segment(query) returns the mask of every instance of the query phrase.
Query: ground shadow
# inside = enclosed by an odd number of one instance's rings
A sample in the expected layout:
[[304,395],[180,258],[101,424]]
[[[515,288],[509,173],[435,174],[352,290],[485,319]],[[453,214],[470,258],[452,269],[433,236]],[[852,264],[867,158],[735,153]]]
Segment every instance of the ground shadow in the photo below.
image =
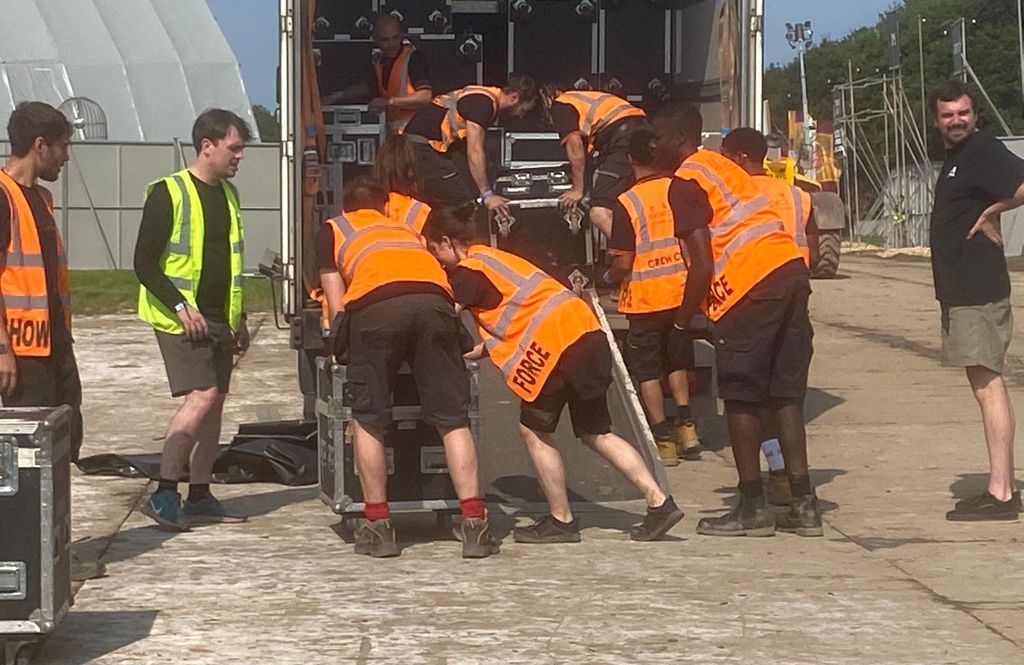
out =
[[[846,475],[847,470],[826,468],[824,469],[811,469],[810,473],[812,486],[816,488],[826,485],[839,476]],[[726,507],[731,508],[735,505],[737,490],[736,486],[723,486],[714,490],[715,494],[719,495],[721,501]],[[832,511],[838,508],[838,504],[819,497],[818,502],[819,508],[823,513]],[[717,508],[709,508],[698,511],[703,514],[717,514],[722,511]]]
[[[957,479],[952,482],[950,486],[950,492],[953,498],[958,500],[978,496],[987,490],[989,478],[989,474],[985,473],[967,473],[958,475]],[[1015,487],[1019,490],[1024,487],[1024,483],[1018,481]]]
[[[58,627],[56,632],[39,650],[31,661],[32,665],[83,665],[110,653],[144,639],[149,636],[157,615],[158,610],[122,611],[78,611],[72,610]],[[88,640],[78,641],[87,635]]]

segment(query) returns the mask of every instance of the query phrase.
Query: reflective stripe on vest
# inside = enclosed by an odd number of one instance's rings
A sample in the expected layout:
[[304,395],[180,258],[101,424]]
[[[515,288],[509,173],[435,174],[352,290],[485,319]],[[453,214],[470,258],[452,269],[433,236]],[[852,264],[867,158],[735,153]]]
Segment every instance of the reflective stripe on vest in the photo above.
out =
[[645,117],[644,111],[634,106],[627,101],[611,94],[591,91],[567,91],[558,96],[554,101],[560,103],[568,103],[578,111],[580,116],[580,133],[585,137],[591,139],[603,130],[617,121],[627,117]]
[[676,307],[681,303],[685,287],[688,258],[675,234],[675,225],[668,197],[672,179],[665,176],[638,182],[619,197],[619,202],[627,212],[637,240],[629,279],[624,284],[617,310],[628,315],[662,311]]
[[[412,44],[404,42],[392,65],[387,83],[383,79],[383,65],[379,63],[374,66],[375,73],[380,91],[386,97],[400,97],[413,95],[417,90],[411,85],[409,77],[409,64],[412,54],[416,49]],[[388,105],[386,112],[387,126],[389,131],[397,133],[404,127],[415,113],[415,109],[406,109]]]
[[509,387],[522,399],[529,402],[536,399],[565,349],[586,333],[601,328],[596,318],[585,303],[548,275],[520,257],[489,247],[474,244],[467,252],[467,257],[459,264],[483,273],[498,290],[502,298],[500,305],[490,310],[470,309],[478,323],[491,359],[501,370]]
[[806,229],[811,210],[810,201],[810,195],[799,188],[788,184],[782,180],[766,174],[754,176],[754,180],[766,193],[769,197],[771,204],[782,219],[785,230],[794,240],[806,264],[810,266],[808,244]]
[[676,172],[679,177],[691,179],[705,191],[715,214],[710,227],[714,262],[714,274],[706,303],[708,314],[712,320],[717,320],[764,278],[780,266],[802,257],[793,239],[786,231],[781,215],[775,211],[775,206],[753,178],[734,163],[718,153],[702,150],[688,157]]
[[[71,327],[71,314],[67,260],[59,230],[55,229],[57,272],[56,293],[49,293],[37,222],[29,202],[19,184],[0,170],[0,195],[7,198],[10,215],[9,220],[0,220],[10,228],[10,241],[6,254],[6,265],[0,276],[0,286],[5,308],[5,322],[14,355],[25,357],[48,357],[51,351],[50,301],[52,297],[58,298],[63,306],[64,323],[70,333]],[[52,197],[46,188],[37,185],[36,189],[51,215],[53,211]]]
[[467,131],[467,121],[459,114],[457,109],[459,100],[463,97],[472,94],[483,94],[491,99],[497,114],[499,108],[501,89],[496,87],[474,86],[468,86],[438,96],[433,99],[432,103],[445,109],[446,114],[441,126],[441,140],[429,140],[428,144],[439,152],[446,152],[456,142],[465,139]]
[[411,230],[418,235],[422,235],[422,231],[431,210],[430,206],[411,197],[395,192],[389,192],[388,215],[391,220]]
[[809,215],[809,210],[805,211],[804,202],[804,192],[795,186],[791,186],[791,190],[795,215],[795,230],[794,237],[798,247],[804,249],[808,247],[808,243],[806,233],[806,227]]

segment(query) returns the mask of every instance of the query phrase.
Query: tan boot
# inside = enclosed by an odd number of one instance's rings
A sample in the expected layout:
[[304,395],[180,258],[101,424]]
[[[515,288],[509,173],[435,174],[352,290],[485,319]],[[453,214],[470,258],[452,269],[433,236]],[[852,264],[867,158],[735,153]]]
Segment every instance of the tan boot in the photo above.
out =
[[791,494],[788,476],[785,470],[770,471],[768,478],[766,493],[767,503],[778,506],[786,506],[791,504]]
[[656,439],[656,445],[660,459],[666,467],[679,465],[680,461],[677,456],[676,443],[674,440],[660,440]]
[[685,460],[692,461],[699,460],[702,448],[695,423],[691,420],[686,423],[675,428],[675,432],[678,457]]

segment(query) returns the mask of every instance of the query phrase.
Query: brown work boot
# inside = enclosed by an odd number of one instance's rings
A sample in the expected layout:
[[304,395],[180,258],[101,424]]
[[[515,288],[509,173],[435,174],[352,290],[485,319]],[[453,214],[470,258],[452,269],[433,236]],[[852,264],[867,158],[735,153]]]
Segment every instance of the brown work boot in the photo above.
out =
[[465,518],[453,528],[453,536],[462,543],[462,558],[485,558],[500,552],[499,545],[492,535],[490,525],[487,519]]
[[784,469],[783,470],[771,471],[769,473],[766,491],[767,502],[772,505],[779,506],[788,506],[791,502],[791,493],[788,475]]
[[656,437],[655,441],[660,461],[667,467],[680,465],[680,461],[677,454],[677,445],[674,439],[657,439]]
[[688,420],[684,424],[675,426],[675,437],[678,457],[684,460],[693,461],[699,460],[703,449],[698,434],[696,424],[693,420]]
[[397,545],[396,532],[389,519],[383,519],[372,521],[368,521],[357,531],[354,546],[355,554],[362,554],[377,558],[399,557],[399,549]]

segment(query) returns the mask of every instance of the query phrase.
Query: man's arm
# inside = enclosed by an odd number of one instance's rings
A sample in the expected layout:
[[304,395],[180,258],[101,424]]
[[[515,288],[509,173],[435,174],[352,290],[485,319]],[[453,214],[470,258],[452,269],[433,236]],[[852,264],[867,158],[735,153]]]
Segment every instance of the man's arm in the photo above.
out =
[[328,308],[328,320],[332,322],[337,314],[343,310],[343,300],[346,288],[344,279],[338,270],[335,258],[336,252],[333,232],[330,225],[325,223],[321,226],[316,235],[317,259],[321,283]]
[[572,176],[572,189],[562,194],[560,198],[560,204],[562,208],[568,210],[575,209],[584,195],[586,166],[586,151],[581,134],[577,131],[570,134],[565,141],[565,150],[570,164]]
[[493,193],[488,177],[485,146],[485,130],[480,124],[467,120],[467,159],[471,176],[483,199],[483,203],[488,209],[496,212],[500,215],[506,217],[510,214],[507,199]]
[[817,226],[815,213],[812,206],[805,229],[805,233],[808,249],[810,269],[816,268],[820,260],[820,232]]
[[616,201],[612,208],[612,222],[611,233],[608,240],[608,253],[614,257],[611,265],[605,275],[605,281],[610,284],[616,284],[632,272],[632,267],[635,255],[636,243],[635,234],[632,223],[627,212],[621,203]]
[[689,231],[684,238],[685,245],[690,256],[691,262],[688,270],[683,300],[677,312],[674,324],[678,329],[686,329],[692,319],[699,311],[701,305],[708,293],[713,273],[713,262],[709,227],[701,227]]
[[1024,183],[1022,183],[1011,198],[1002,199],[991,205],[983,211],[978,220],[968,232],[967,238],[971,239],[979,232],[995,244],[1002,246],[1003,242],[1001,231],[1000,215],[1024,205]]
[[391,97],[387,99],[387,105],[406,109],[417,109],[430,103],[433,98],[433,93],[431,88],[418,89],[411,95]]

